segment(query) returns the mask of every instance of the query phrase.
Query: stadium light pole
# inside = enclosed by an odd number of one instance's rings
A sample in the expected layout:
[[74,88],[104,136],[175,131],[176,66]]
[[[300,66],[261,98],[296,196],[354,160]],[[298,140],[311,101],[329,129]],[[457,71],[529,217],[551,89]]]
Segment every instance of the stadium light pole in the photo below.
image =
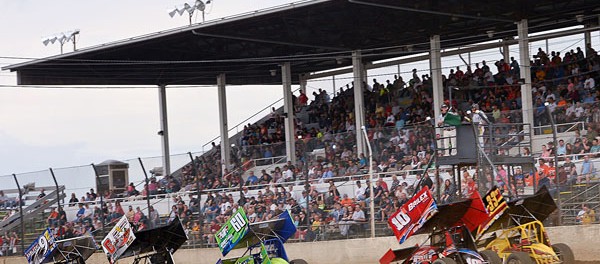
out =
[[365,126],[362,126],[361,129],[367,143],[367,145],[369,152],[369,192],[370,200],[369,204],[370,210],[370,220],[371,234],[371,238],[375,238],[375,221],[374,216],[375,218],[374,202],[373,175],[373,158],[372,156],[373,154],[371,145],[368,139],[367,131]]
[[57,41],[60,45],[61,54],[63,54],[63,47],[65,43],[69,42],[73,42],[73,51],[76,51],[76,37],[80,32],[79,28],[74,30],[68,31],[63,32],[50,36],[42,38],[42,43],[46,46],[49,44],[53,44]]
[[554,119],[553,112],[550,111],[550,103],[545,102],[544,106],[547,113],[551,122],[554,150],[553,149],[554,155],[555,178],[557,206],[559,214],[558,215],[558,226],[562,225],[561,208],[560,189],[560,185],[558,171],[558,158],[557,151],[558,147],[557,134],[557,127]]

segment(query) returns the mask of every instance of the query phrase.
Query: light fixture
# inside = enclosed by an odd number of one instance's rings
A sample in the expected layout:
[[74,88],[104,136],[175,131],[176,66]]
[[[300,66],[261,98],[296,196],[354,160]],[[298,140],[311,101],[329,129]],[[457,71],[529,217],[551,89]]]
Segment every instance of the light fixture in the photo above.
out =
[[578,14],[580,15],[576,15],[576,20],[578,23],[582,23],[584,19],[584,15]]
[[339,57],[337,58],[336,59],[336,63],[339,65],[343,63],[343,59]]
[[271,77],[272,76],[276,76],[277,72],[277,70],[274,69],[270,70]]
[[406,47],[407,51],[412,52],[414,49],[413,45],[407,45]]
[[193,2],[187,2],[180,6],[176,6],[172,9],[167,10],[167,14],[168,13],[170,17],[174,17],[177,14],[182,15],[186,12],[187,12],[189,16],[189,20],[190,26],[192,23],[192,17],[195,11],[199,11],[202,12],[202,20],[204,23],[205,19],[205,14],[206,4],[210,4],[211,2],[210,0],[205,3],[201,0],[197,0]]
[[80,32],[79,28],[74,30],[72,30],[63,32],[50,36],[42,38],[42,43],[46,46],[49,44],[53,44],[57,42],[60,44],[61,50],[61,55],[63,52],[63,47],[65,43],[69,42],[73,42],[73,51],[77,50],[76,49],[76,37]]
[[494,31],[493,30],[490,30],[486,31],[486,33],[489,38],[492,38],[494,35]]

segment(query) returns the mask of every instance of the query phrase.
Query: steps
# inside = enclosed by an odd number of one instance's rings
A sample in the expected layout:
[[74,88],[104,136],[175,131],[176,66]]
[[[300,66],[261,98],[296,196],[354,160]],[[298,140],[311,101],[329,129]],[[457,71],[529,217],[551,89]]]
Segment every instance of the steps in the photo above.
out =
[[583,204],[587,204],[590,208],[597,212],[600,210],[600,182],[591,182],[593,183],[579,184],[561,188],[560,197],[560,201],[562,220],[563,225],[573,225],[578,224],[576,217],[578,213],[581,209]]

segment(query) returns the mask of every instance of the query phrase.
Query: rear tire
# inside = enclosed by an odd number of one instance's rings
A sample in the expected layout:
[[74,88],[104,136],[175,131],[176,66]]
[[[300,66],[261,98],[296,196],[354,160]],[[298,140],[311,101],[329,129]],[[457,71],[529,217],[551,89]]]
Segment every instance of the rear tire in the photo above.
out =
[[558,257],[562,262],[564,264],[574,264],[575,262],[574,254],[570,247],[567,245],[563,243],[557,243],[552,245],[553,250],[554,250]]
[[523,252],[515,252],[511,254],[507,257],[506,264],[535,264],[535,263],[531,257],[527,253]]
[[288,263],[293,264],[307,264],[307,262],[305,260],[301,259],[296,259],[292,260]]
[[451,258],[443,257],[445,258],[440,258],[435,260],[432,264],[457,264],[455,260]]
[[496,252],[491,250],[484,250],[480,252],[481,256],[490,264],[501,264],[503,263],[502,260]]
[[270,259],[271,261],[271,263],[276,264],[288,264],[288,263],[285,259],[281,258],[274,258]]

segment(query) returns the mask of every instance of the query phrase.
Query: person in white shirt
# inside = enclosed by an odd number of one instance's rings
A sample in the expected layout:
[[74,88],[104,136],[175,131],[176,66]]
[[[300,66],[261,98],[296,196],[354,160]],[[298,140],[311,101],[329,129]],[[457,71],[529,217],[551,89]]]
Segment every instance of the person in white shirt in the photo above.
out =
[[364,195],[366,188],[363,186],[362,186],[360,181],[356,181],[356,186],[354,196],[355,197],[357,201],[362,201],[366,198]]
[[441,113],[437,120],[437,126],[442,129],[442,134],[441,136],[445,138],[438,141],[438,146],[443,149],[448,151],[444,151],[446,155],[455,155],[457,152],[456,147],[457,149],[456,142],[456,127],[445,124],[445,117],[447,113],[448,115],[449,110],[449,106],[445,104],[442,104],[441,109]]
[[285,164],[283,170],[284,170],[283,174],[283,178],[285,182],[293,181],[294,174],[292,170],[286,165]]
[[584,82],[584,89],[586,89],[590,90],[595,88],[595,81],[588,73],[586,80]]

